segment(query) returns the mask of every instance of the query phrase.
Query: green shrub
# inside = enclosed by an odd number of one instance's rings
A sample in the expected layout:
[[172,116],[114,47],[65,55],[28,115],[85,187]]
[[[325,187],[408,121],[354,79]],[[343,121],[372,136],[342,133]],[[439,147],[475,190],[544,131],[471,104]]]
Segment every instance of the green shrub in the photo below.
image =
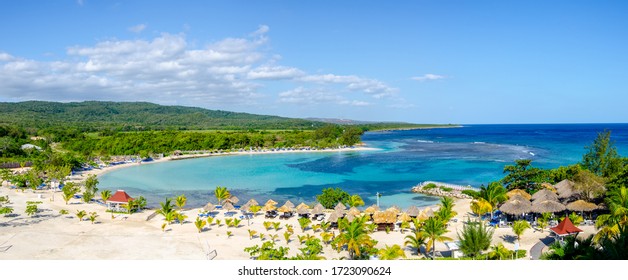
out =
[[424,190],[428,190],[437,188],[437,187],[434,183],[430,183],[424,186],[423,187]]
[[463,189],[462,194],[465,194],[473,198],[474,199],[476,199],[480,197],[480,192],[472,190],[464,190]]
[[454,189],[449,187],[440,186],[440,189],[443,191],[448,192],[450,192]]

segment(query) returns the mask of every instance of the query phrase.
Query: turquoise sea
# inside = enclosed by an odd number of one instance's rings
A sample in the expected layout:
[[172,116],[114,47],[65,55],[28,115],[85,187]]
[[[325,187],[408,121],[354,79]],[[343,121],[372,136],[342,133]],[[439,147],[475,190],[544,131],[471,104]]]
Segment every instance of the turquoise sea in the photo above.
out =
[[150,206],[156,206],[167,197],[186,194],[189,206],[196,207],[203,205],[209,201],[214,202],[213,191],[216,186],[225,186],[244,203],[250,198],[254,198],[262,203],[270,198],[283,203],[287,198],[296,204],[300,202],[312,203],[324,187],[340,187],[351,193],[361,194],[367,205],[375,204],[376,192],[383,193],[379,205],[386,206],[397,205],[405,208],[411,205],[424,206],[437,203],[437,199],[409,192],[412,186],[427,180],[478,186],[501,178],[503,167],[518,159],[533,159],[533,166],[550,168],[576,163],[580,161],[587,145],[591,144],[598,133],[608,129],[621,156],[628,156],[628,124],[546,124],[542,125],[465,125],[459,128],[374,132],[367,133],[361,138],[365,144],[379,150],[341,152],[266,154],[210,157],[133,166],[104,174],[100,179],[99,189],[124,189],[133,196],[141,195],[147,198]]

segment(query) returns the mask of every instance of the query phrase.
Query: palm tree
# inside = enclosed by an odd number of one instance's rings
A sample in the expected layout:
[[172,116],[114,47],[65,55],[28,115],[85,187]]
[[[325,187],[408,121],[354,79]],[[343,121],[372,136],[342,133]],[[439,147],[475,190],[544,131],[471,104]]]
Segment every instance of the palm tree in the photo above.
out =
[[[492,182],[487,186],[481,186],[480,191],[480,197],[487,201],[492,207],[494,210],[498,204],[507,200],[506,189],[498,182]],[[491,220],[493,217],[493,213],[491,210]]]
[[248,230],[248,231],[251,241],[257,233],[257,231],[249,229]]
[[470,207],[472,212],[480,217],[485,214],[488,213],[492,212],[493,208],[493,207],[489,202],[482,198],[477,199],[479,200],[475,200],[471,202],[471,206]]
[[488,254],[488,259],[495,260],[504,260],[508,259],[512,256],[513,252],[507,249],[503,244],[504,243],[500,243],[493,246],[491,246],[491,250]]
[[305,232],[306,228],[311,224],[311,220],[307,218],[300,218],[298,221],[300,226],[302,230],[302,232]]
[[369,249],[373,247],[376,243],[368,234],[365,224],[365,219],[361,218],[356,218],[350,223],[345,219],[340,219],[341,223],[344,223],[343,229],[344,229],[342,233],[338,235],[337,239],[337,243],[339,247],[346,245],[348,250],[350,259],[354,259],[356,256],[360,256],[363,249]]
[[599,241],[605,238],[609,238],[618,235],[620,231],[620,226],[626,226],[628,223],[628,189],[625,185],[611,192],[610,192],[606,200],[610,213],[598,216],[596,222],[596,226],[599,230],[595,237],[594,241]]
[[171,200],[170,198],[166,198],[165,203],[160,203],[161,208],[157,210],[157,213],[164,216],[164,218],[170,213],[174,211],[172,206],[171,204]]
[[283,235],[286,242],[287,245],[290,241],[290,237],[293,235],[291,233],[286,231]]
[[176,217],[176,218],[179,222],[180,225],[183,225],[183,223],[188,217],[189,216],[182,214],[184,213],[178,213]]
[[457,215],[457,212],[453,211],[454,203],[453,199],[449,197],[442,197],[440,201],[441,205],[438,211],[437,211],[436,215],[440,217],[444,223],[445,223]]
[[320,237],[321,235],[322,240],[325,245],[329,245],[330,241],[331,243],[332,237],[335,235],[331,232],[321,232]]
[[222,201],[227,199],[231,197],[230,193],[227,189],[226,187],[217,186],[215,190],[215,197],[217,198],[218,204],[221,204]]
[[531,228],[530,224],[525,220],[518,220],[513,223],[512,228],[513,233],[517,236],[517,240],[520,241],[520,237],[527,229]]
[[363,200],[360,196],[356,194],[349,197],[349,199],[348,203],[349,207],[357,207],[364,206],[365,204]]
[[417,256],[420,252],[420,247],[426,245],[426,239],[427,239],[423,231],[421,230],[414,230],[412,234],[405,236],[405,239],[404,246],[408,246],[417,251]]
[[106,202],[112,195],[111,191],[109,190],[104,190],[99,194],[101,194],[101,198],[103,201],[103,203],[107,203]]
[[88,217],[92,224],[94,224],[96,219],[99,215],[95,212],[90,212],[89,215],[89,217]]
[[563,242],[556,242],[550,246],[550,250],[542,255],[540,259],[551,260],[573,260],[594,259],[597,253],[594,246],[593,241],[593,236],[589,236],[588,238],[584,239],[577,239],[575,236],[571,235],[565,238]]
[[202,230],[206,224],[206,221],[201,219],[198,217],[197,217],[194,223],[196,227],[197,228],[199,233],[203,232],[202,231]]
[[378,251],[379,258],[382,260],[393,260],[397,259],[401,257],[406,258],[406,256],[404,250],[398,245],[396,244],[391,246],[387,245],[383,248]]
[[460,241],[460,248],[462,252],[466,255],[471,257],[475,257],[485,250],[490,246],[492,238],[494,232],[493,228],[487,227],[482,221],[476,222],[467,221],[463,228],[462,232],[458,232],[458,238]]
[[182,194],[178,196],[177,196],[175,200],[175,204],[179,209],[179,211],[182,211],[187,201],[186,195]]
[[432,250],[432,259],[434,259],[435,253],[435,248],[436,242],[441,242],[453,240],[450,238],[443,235],[449,232],[446,227],[446,223],[441,220],[437,217],[430,217],[424,222],[423,229],[428,240],[426,247],[427,251]]
[[76,216],[79,218],[79,221],[82,221],[83,219],[87,214],[85,210],[77,210]]

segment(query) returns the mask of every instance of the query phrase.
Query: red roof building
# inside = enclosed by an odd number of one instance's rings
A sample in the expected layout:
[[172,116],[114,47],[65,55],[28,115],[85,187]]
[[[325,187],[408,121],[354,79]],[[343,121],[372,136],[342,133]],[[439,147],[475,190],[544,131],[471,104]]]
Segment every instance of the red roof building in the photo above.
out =
[[122,210],[121,206],[125,204],[129,204],[127,203],[135,199],[133,198],[127,194],[124,190],[117,190],[115,194],[110,197],[106,202],[109,209],[115,210],[118,211]]
[[564,217],[566,218],[562,221],[555,227],[550,228],[550,230],[556,234],[558,236],[562,236],[576,234],[580,232],[582,232],[582,230],[574,226],[573,224],[568,217]]

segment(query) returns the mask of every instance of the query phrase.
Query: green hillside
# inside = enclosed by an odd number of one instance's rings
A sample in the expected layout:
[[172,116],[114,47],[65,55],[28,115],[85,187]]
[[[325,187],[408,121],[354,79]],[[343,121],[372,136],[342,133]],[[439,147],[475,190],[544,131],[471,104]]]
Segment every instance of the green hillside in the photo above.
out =
[[106,129],[112,129],[124,131],[143,130],[161,130],[165,129],[184,130],[207,130],[211,129],[230,130],[253,129],[310,129],[322,126],[321,122],[272,116],[249,114],[180,106],[166,106],[144,102],[109,102],[93,101],[65,103],[37,101],[26,101],[28,102],[10,103],[0,102],[0,124],[10,124],[25,128],[33,128],[37,129],[68,126],[88,131],[96,131]]

